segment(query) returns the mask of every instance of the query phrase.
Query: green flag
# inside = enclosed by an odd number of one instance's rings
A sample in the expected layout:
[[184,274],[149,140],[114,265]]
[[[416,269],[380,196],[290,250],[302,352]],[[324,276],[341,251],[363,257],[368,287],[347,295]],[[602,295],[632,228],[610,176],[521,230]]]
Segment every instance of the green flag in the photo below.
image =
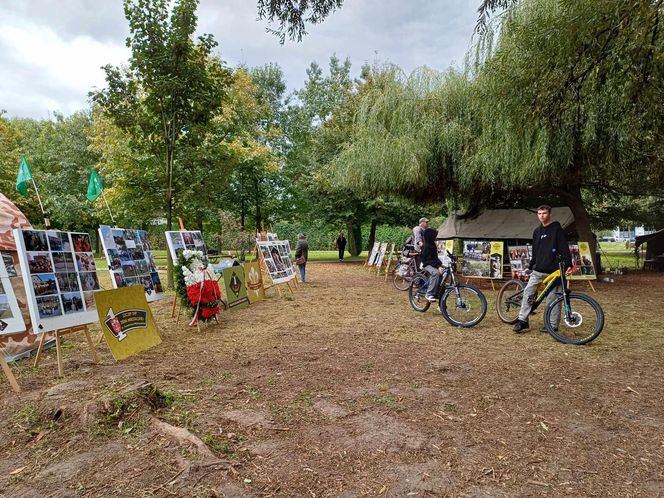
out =
[[22,156],[20,166],[18,172],[16,184],[16,191],[26,198],[28,197],[28,182],[32,180],[32,175],[26,159],[24,154]]
[[90,176],[88,188],[86,196],[89,201],[93,202],[101,195],[103,190],[103,186],[97,172],[93,169]]

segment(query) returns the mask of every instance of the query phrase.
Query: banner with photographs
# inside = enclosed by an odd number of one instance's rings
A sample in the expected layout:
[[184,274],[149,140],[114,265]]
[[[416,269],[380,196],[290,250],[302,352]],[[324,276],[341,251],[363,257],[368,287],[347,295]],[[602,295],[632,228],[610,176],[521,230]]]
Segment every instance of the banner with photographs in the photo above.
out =
[[114,288],[119,288],[142,285],[144,289],[147,301],[151,302],[165,297],[160,279],[153,256],[152,247],[146,231],[142,230],[124,229],[101,225],[99,229],[99,233]]
[[502,278],[503,242],[497,241],[483,241],[469,240],[464,242],[462,270],[462,275],[466,277],[495,278]]
[[446,240],[437,240],[436,243],[438,251],[438,255],[441,260],[448,253],[453,254],[454,244],[454,239],[448,239]]
[[251,304],[261,301],[265,298],[265,291],[262,279],[262,274],[260,269],[260,265],[258,262],[244,263],[245,281],[247,288],[247,295],[250,304]]
[[11,255],[3,253],[0,262],[0,335],[12,334],[25,331],[26,327],[9,277],[16,277],[16,271],[12,260]]
[[166,231],[165,234],[170,255],[174,263],[178,261],[178,256],[184,249],[201,251],[207,257],[207,250],[202,235],[201,231]]
[[525,280],[527,277],[525,273],[528,269],[531,257],[531,253],[532,247],[529,245],[521,245],[517,246],[508,246],[511,276],[517,279]]
[[94,293],[100,289],[90,238],[87,233],[14,229],[13,233],[16,243],[20,263],[23,270],[23,278],[28,298],[29,309],[34,332],[38,334],[79,325],[89,324],[96,321]]
[[95,294],[98,317],[104,337],[115,359],[121,360],[157,345],[162,342],[145,296],[138,286],[102,291]]
[[259,241],[257,244],[261,253],[266,266],[272,280],[276,284],[284,283],[295,278],[295,268],[291,257],[289,241]]
[[596,272],[593,266],[589,243],[585,242],[579,242],[578,245],[574,244],[570,244],[569,247],[572,258],[573,272],[568,278],[574,280],[593,280],[597,278]]
[[223,270],[223,277],[225,285],[226,295],[227,302],[229,309],[248,307],[249,303],[247,292],[247,288],[245,284],[245,276],[243,266],[231,266],[233,267],[228,267]]
[[376,266],[377,266],[379,270],[378,269],[379,273],[383,262],[387,248],[388,244],[389,243],[385,242],[380,244],[376,261]]
[[380,243],[378,242],[374,242],[373,247],[368,260],[367,265],[368,266],[373,266],[379,251]]

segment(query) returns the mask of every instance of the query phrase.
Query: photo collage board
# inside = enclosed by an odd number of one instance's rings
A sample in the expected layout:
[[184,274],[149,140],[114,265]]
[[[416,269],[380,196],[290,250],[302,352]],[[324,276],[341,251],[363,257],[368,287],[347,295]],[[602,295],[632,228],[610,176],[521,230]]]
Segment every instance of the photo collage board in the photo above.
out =
[[185,249],[201,251],[204,256],[207,256],[207,251],[201,231],[166,231],[165,234],[170,255],[174,264],[176,264],[180,253]]
[[509,259],[512,278],[520,279],[522,280],[526,279],[526,271],[528,270],[531,257],[532,245],[520,245],[518,246],[508,246]]
[[145,291],[146,299],[151,302],[165,297],[153,255],[152,247],[146,230],[123,229],[100,225],[99,232],[114,288],[118,288],[142,285]]
[[466,277],[492,278],[502,278],[503,251],[504,243],[500,241],[464,240],[463,251],[462,275]]
[[97,318],[94,295],[100,288],[90,237],[88,233],[13,229],[25,286],[29,301],[29,308],[34,330],[36,334],[95,322]]
[[11,255],[6,253],[2,253],[2,258],[0,258],[0,335],[21,332],[26,330],[25,324],[16,298],[13,289],[10,278],[17,276],[16,270],[13,263]]
[[290,242],[286,240],[284,241],[258,241],[257,244],[264,260],[271,278],[275,284],[285,283],[295,278],[295,267],[291,255]]
[[373,266],[376,260],[380,246],[380,242],[374,242],[367,264],[367,266]]

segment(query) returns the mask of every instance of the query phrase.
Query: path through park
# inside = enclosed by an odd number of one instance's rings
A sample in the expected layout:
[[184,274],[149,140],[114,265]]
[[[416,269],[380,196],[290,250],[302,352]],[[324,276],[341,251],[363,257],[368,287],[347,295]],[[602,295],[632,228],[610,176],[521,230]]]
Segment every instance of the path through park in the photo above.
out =
[[224,314],[220,326],[203,326],[200,334],[170,319],[169,301],[152,305],[164,341],[159,347],[116,364],[103,344],[99,346],[101,365],[91,364],[80,337],[66,340],[64,379],[55,378],[55,352],[48,352],[37,371],[23,361],[14,369],[25,391],[19,398],[4,385],[0,398],[0,496],[542,496],[657,496],[664,493],[664,417],[661,307],[664,302],[664,282],[660,276],[624,276],[614,284],[598,283],[596,296],[608,314],[605,331],[594,344],[584,347],[564,346],[538,331],[542,316],[535,316],[533,332],[517,336],[497,320],[493,306],[496,293],[484,285],[490,307],[486,320],[472,330],[453,329],[433,310],[421,315],[410,310],[405,294],[354,264],[310,264],[310,281],[291,298],[273,297],[250,308]]

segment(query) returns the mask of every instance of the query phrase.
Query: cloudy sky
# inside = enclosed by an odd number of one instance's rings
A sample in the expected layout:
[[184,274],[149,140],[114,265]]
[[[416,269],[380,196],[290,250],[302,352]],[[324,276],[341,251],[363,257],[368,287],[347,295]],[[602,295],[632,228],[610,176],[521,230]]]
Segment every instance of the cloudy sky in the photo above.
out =
[[[309,27],[309,34],[299,43],[288,41],[282,46],[274,35],[266,33],[267,22],[257,20],[256,0],[201,0],[199,10],[199,32],[213,34],[219,43],[218,52],[230,67],[242,64],[251,67],[275,61],[283,68],[290,91],[301,86],[306,77],[305,69],[314,60],[324,65],[333,53],[341,58],[350,57],[355,76],[364,62],[393,62],[408,72],[423,65],[442,70],[452,65],[460,68],[469,45],[476,18],[479,0],[346,0],[342,8],[320,25]],[[117,65],[127,60],[129,53],[124,43],[128,33],[121,0],[1,0],[0,8],[0,107],[10,116],[46,118],[54,111],[69,114],[87,106],[87,94],[93,87],[104,87],[104,74],[100,67],[109,63]]]

